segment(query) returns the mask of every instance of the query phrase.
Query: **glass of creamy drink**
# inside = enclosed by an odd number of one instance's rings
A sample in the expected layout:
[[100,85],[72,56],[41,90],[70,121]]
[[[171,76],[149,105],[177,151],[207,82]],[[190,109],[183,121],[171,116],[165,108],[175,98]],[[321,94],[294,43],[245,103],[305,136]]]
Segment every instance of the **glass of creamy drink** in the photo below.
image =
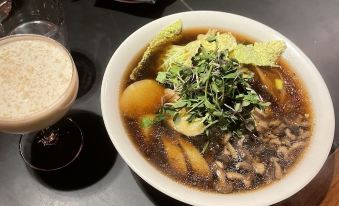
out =
[[38,35],[27,34],[23,35],[16,35],[0,38],[0,132],[23,134],[20,141],[20,152],[23,158],[28,165],[35,169],[48,171],[63,168],[72,162],[79,154],[83,145],[83,138],[81,130],[77,124],[70,118],[64,117],[69,110],[76,97],[78,89],[78,76],[76,68],[71,55],[65,47],[53,39]]
[[0,22],[0,37],[3,36],[19,34],[36,34],[50,37],[58,41],[62,44],[67,47],[67,37],[65,25],[63,8],[61,0],[5,0],[11,2],[11,10],[7,18]]

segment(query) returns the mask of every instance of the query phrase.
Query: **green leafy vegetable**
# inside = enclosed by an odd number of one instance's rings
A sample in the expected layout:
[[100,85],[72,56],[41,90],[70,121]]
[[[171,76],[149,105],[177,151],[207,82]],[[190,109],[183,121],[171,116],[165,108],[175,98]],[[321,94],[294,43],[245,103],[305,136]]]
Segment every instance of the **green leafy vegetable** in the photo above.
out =
[[[163,63],[162,63],[158,69],[159,71],[164,70],[167,68],[177,65],[188,67],[192,67],[192,63],[191,59],[197,54],[201,44],[200,43],[199,41],[192,41],[185,46],[171,45],[167,50],[161,59]],[[175,67],[178,68],[180,67]]]
[[142,128],[149,128],[153,126],[153,125],[158,123],[164,120],[165,118],[165,116],[161,114],[156,114],[158,115],[146,115],[143,117],[141,119],[140,123]]
[[231,51],[235,49],[237,45],[237,42],[234,36],[230,33],[224,33],[220,34],[218,31],[216,38],[217,45],[218,51],[219,52]]
[[198,39],[201,43],[203,49],[207,52],[216,52],[217,50],[216,35],[217,31],[215,30],[210,30],[204,35],[202,34],[198,35]]
[[245,64],[250,64],[260,66],[277,66],[276,62],[279,56],[283,53],[286,48],[286,43],[285,45],[284,41],[279,40],[275,40],[273,41],[256,43],[248,45],[245,45],[241,44],[237,45],[235,49],[230,53],[230,57],[234,58],[235,59],[240,63]]
[[164,82],[166,79],[166,72],[158,72],[156,79],[156,81],[161,82],[159,83],[164,83]]
[[147,117],[143,117],[141,120],[141,127],[143,128],[147,128],[151,127],[154,123],[154,119],[155,119],[154,117],[146,116]]
[[198,35],[198,39],[201,43],[203,49],[207,52],[222,52],[231,51],[236,48],[237,44],[237,42],[234,36],[230,33],[221,33],[216,31],[218,30],[210,30],[204,35]]
[[150,43],[143,55],[142,58],[138,64],[133,70],[130,76],[130,79],[135,80],[137,79],[138,74],[144,67],[147,63],[152,54],[160,48],[165,45],[175,41],[181,38],[182,26],[182,22],[181,20],[177,20],[177,21],[160,31],[153,39]]

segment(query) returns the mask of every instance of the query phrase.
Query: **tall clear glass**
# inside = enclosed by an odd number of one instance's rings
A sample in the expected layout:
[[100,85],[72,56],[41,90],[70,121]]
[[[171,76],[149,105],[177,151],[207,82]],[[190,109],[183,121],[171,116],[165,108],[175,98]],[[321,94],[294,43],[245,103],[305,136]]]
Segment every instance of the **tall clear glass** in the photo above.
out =
[[[30,120],[25,119],[24,124],[19,124],[20,121],[13,121],[0,118],[0,131],[14,133],[22,133],[19,144],[20,153],[23,159],[31,168],[44,171],[50,171],[60,169],[68,165],[76,159],[83,147],[83,135],[81,129],[76,122],[64,114],[68,111],[58,112],[45,112],[44,121],[37,121],[40,123],[34,123],[34,117]],[[16,39],[22,38],[34,40],[41,38],[37,36],[25,35],[26,34],[34,34],[48,37],[57,41],[67,48],[67,37],[62,0],[0,0],[1,1],[10,1],[11,5],[9,14],[1,23],[0,37],[5,37],[0,40],[0,45],[12,40],[8,38],[15,37],[22,36]],[[73,62],[74,69],[73,73],[76,78],[75,82],[68,92],[70,94],[67,101],[71,105],[75,99],[78,88],[78,75]],[[13,75],[17,72],[14,68]],[[55,111],[61,111],[57,107]],[[67,107],[62,107],[69,109],[69,104]],[[0,64],[0,73],[2,72]],[[71,55],[67,52],[71,59]],[[29,86],[25,89],[29,90]]]
[[2,36],[12,35],[19,34],[36,34],[46,36],[51,38],[59,42],[67,47],[67,36],[64,15],[63,6],[61,0],[11,0],[12,4],[12,7],[8,17],[2,21],[2,27],[3,31]]

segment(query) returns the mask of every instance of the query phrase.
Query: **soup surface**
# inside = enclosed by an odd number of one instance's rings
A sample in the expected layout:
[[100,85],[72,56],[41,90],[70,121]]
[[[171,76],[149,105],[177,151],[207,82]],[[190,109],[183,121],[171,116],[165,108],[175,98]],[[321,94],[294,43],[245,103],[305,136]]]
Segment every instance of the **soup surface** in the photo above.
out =
[[[184,30],[179,38],[156,49],[135,78],[131,77],[132,70],[137,67],[143,57],[142,51],[131,63],[121,84],[121,95],[120,99],[121,113],[126,128],[130,137],[142,155],[161,171],[168,176],[179,182],[189,186],[207,191],[223,193],[229,193],[256,189],[283,178],[300,159],[310,140],[312,131],[312,115],[310,103],[307,94],[290,66],[281,57],[277,58],[276,64],[272,66],[258,65],[254,63],[241,63],[241,59],[227,49],[229,53],[225,54],[216,47],[216,60],[209,56],[213,52],[206,52],[205,45],[212,46],[216,41],[216,45],[222,41],[215,38],[223,34],[231,34],[222,30],[211,30],[205,28],[199,29]],[[162,60],[174,46],[179,49],[198,40],[202,38],[194,56],[189,57],[189,66],[182,64],[171,65],[166,69],[161,69],[166,61]],[[246,37],[233,33],[237,45],[252,46],[254,41]],[[168,78],[173,68],[177,69],[177,74]],[[178,55],[173,58],[177,61],[182,57]],[[191,51],[187,49],[182,54],[186,55]],[[197,87],[189,89],[192,84]],[[208,79],[204,84],[204,78]]]

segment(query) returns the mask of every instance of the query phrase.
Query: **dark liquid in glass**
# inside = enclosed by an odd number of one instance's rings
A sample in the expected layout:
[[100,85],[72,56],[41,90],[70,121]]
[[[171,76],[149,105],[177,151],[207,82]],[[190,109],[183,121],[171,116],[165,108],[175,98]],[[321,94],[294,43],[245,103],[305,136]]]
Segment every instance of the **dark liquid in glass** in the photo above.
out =
[[60,121],[52,126],[46,129],[37,132],[31,146],[31,163],[34,167],[39,168],[46,170],[51,170],[61,168],[67,165],[73,161],[77,156],[81,149],[83,140],[81,131],[79,127],[70,118],[65,118]]

